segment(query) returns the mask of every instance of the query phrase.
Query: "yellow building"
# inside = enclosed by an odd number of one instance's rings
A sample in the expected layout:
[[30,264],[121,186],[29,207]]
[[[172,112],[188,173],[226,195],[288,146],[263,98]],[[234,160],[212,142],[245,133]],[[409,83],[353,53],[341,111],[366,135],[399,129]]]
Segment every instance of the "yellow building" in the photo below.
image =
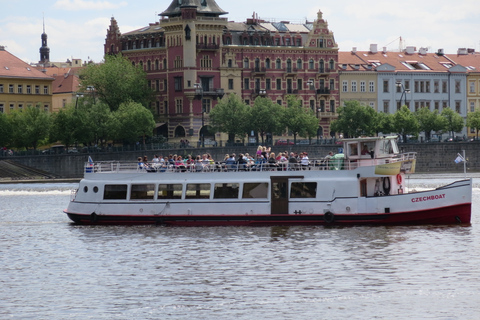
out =
[[340,101],[342,106],[345,101],[357,100],[362,104],[373,108],[378,112],[378,107],[377,102],[378,98],[377,93],[377,72],[369,65],[364,62],[355,54],[351,52],[339,52],[339,71]]
[[9,113],[14,110],[22,109],[31,106],[39,106],[44,110],[52,113],[52,83],[54,79],[38,70],[6,51],[4,47],[0,45],[0,113]]

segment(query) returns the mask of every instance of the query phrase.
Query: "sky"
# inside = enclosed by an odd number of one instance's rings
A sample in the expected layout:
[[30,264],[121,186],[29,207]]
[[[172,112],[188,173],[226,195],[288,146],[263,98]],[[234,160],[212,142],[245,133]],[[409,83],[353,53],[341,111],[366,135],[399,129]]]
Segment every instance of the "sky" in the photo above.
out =
[[[401,37],[404,46],[426,47],[430,53],[442,48],[446,53],[455,54],[458,48],[472,48],[480,52],[480,7],[477,0],[401,0],[346,0],[336,1],[302,0],[289,1],[281,0],[217,0],[217,4],[229,14],[222,16],[231,21],[242,22],[256,13],[261,19],[296,22],[313,21],[317,16],[317,12],[321,10],[333,33],[341,51],[350,51],[354,46],[360,51],[368,51],[371,44],[377,44],[380,51],[384,46],[390,51],[399,51]],[[7,51],[27,62],[38,62],[44,18],[51,61],[62,62],[73,58],[98,62],[102,61],[106,34],[112,15],[117,21],[121,32],[124,33],[144,27],[159,20],[158,14],[167,9],[173,0],[0,0],[0,45],[5,46]]]

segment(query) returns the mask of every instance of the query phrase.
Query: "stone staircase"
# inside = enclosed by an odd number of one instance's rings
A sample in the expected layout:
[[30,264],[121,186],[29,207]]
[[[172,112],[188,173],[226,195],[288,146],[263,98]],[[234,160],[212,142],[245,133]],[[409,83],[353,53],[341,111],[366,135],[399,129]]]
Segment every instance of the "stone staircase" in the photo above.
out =
[[46,179],[51,179],[55,178],[55,176],[47,172],[26,166],[16,162],[9,160],[0,160],[0,180],[23,180]]

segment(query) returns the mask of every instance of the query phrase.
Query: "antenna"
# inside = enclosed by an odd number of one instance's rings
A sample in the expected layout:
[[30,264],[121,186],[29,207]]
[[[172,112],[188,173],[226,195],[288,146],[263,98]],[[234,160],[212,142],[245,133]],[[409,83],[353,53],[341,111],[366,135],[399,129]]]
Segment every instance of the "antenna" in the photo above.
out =
[[43,17],[43,33],[45,33],[45,23],[44,12],[42,13]]

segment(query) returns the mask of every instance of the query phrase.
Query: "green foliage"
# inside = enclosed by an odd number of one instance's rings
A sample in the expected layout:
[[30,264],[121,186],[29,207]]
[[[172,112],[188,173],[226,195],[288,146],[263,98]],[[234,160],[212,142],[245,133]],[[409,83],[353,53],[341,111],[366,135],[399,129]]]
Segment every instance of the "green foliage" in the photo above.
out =
[[37,149],[39,142],[47,137],[49,133],[51,121],[50,115],[46,112],[40,109],[40,105],[35,107],[28,107],[22,110],[15,110],[9,115],[12,131],[12,141],[14,146],[18,148],[27,148],[31,147],[35,150]]
[[236,94],[227,94],[219,102],[211,111],[209,115],[210,119],[210,124],[218,131],[227,133],[229,137],[229,141],[234,141],[236,136],[244,137],[248,133],[250,125],[249,123],[251,108],[246,105]]
[[379,112],[377,112],[375,116],[375,124],[374,124],[377,135],[381,132],[384,134],[388,134],[394,132],[393,123],[393,115],[389,113]]
[[291,95],[287,97],[287,107],[284,112],[284,116],[282,122],[284,126],[288,128],[289,131],[293,133],[294,137],[294,143],[296,143],[296,139],[297,135],[304,137],[310,137],[315,136],[317,131],[318,125],[318,120],[315,116],[312,111],[307,109],[303,108],[301,100],[296,97]]
[[480,110],[476,110],[476,111],[468,113],[467,118],[467,123],[466,121],[467,127],[475,129],[476,133],[476,137],[478,140],[478,132],[480,128]]
[[155,122],[152,113],[140,104],[133,102],[128,102],[126,103],[122,103],[117,111],[113,115],[115,119],[112,119],[112,125],[117,129],[115,135],[118,139],[122,139],[129,142],[134,142],[138,140],[138,137],[143,136],[143,144],[145,144],[145,136],[151,136],[155,127]]
[[262,144],[264,144],[264,137],[266,133],[280,134],[283,129],[282,122],[283,114],[285,109],[281,106],[273,102],[270,98],[257,97],[251,110],[249,123],[251,129],[259,133],[262,140]]
[[87,93],[87,87],[92,86],[95,88],[95,95],[97,99],[109,106],[110,110],[114,111],[118,109],[121,104],[129,101],[133,101],[139,103],[148,108],[153,100],[153,93],[152,89],[148,87],[148,83],[146,78],[146,74],[142,68],[133,66],[129,60],[120,55],[114,56],[107,55],[105,58],[105,63],[97,65],[93,64],[87,66],[80,74],[81,84],[81,90]]
[[445,128],[445,118],[440,116],[437,109],[432,112],[429,108],[423,107],[425,108],[421,108],[415,112],[419,125],[419,130],[425,132],[425,137],[427,141],[431,139],[431,131],[439,131]]
[[381,116],[384,123],[380,123],[377,120],[377,115],[374,109],[368,106],[362,105],[357,101],[345,101],[344,106],[338,109],[339,116],[338,119],[332,122],[331,129],[336,132],[343,132],[345,137],[356,137],[364,135],[371,136],[377,132],[382,131],[389,126],[388,117]]
[[75,128],[77,124],[74,114],[75,110],[73,106],[69,106],[65,108],[58,111],[60,112],[53,115],[52,128],[51,126],[50,137],[51,141],[59,141],[67,147],[71,146],[76,140],[75,136],[76,132]]
[[10,122],[7,117],[7,115],[3,113],[0,113],[0,148],[4,146],[9,146],[11,142],[12,134],[12,130]]
[[417,136],[419,131],[419,124],[417,119],[407,106],[402,106],[401,109],[396,112],[393,117],[393,125],[394,131],[402,135],[403,141],[407,141],[407,135],[413,135]]
[[444,108],[441,113],[441,116],[444,117],[445,121],[445,125],[444,129],[450,133],[451,137],[454,137],[454,133],[462,131],[462,130],[464,126],[465,125],[464,120],[458,113],[449,108]]

